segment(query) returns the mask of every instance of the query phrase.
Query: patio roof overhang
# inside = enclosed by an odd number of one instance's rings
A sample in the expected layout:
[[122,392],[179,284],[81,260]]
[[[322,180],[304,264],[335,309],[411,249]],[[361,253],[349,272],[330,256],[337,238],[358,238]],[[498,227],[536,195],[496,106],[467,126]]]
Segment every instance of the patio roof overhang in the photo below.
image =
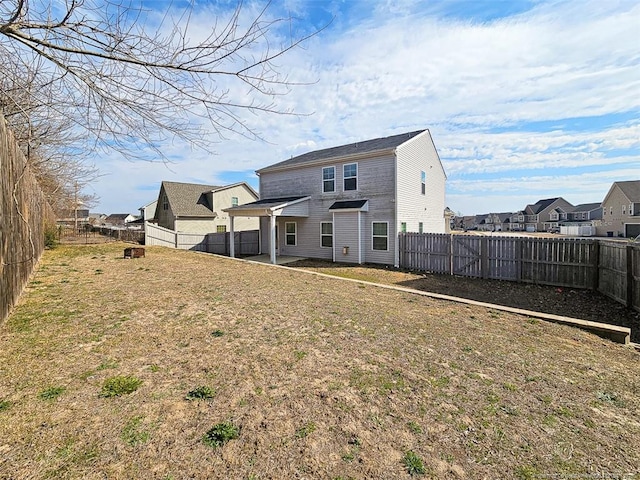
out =
[[262,199],[251,203],[223,209],[224,212],[228,213],[230,217],[240,216],[241,217],[273,217],[278,216],[309,217],[309,196],[298,196],[296,197],[287,197]]

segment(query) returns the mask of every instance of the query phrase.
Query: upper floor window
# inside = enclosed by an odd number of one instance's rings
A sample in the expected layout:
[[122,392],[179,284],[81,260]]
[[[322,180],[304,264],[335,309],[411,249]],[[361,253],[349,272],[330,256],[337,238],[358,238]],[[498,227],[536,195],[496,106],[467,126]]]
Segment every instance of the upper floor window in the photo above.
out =
[[347,164],[343,166],[344,191],[357,190],[357,162],[352,164]]
[[426,173],[425,171],[421,171],[421,194],[424,195],[426,194]]
[[626,213],[626,206],[624,205],[622,205],[622,214],[625,215]]
[[231,200],[231,206],[234,207],[238,206],[238,197],[232,197]]
[[329,193],[335,191],[335,167],[325,167],[322,169],[323,185],[323,193]]
[[166,211],[169,209],[169,204],[168,199],[165,195],[163,198],[163,210]]

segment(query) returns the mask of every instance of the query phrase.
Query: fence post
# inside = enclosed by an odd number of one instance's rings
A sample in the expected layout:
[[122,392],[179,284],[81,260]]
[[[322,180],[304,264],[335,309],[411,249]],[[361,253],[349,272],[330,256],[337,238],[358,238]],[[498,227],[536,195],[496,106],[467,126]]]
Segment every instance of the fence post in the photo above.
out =
[[449,237],[449,246],[448,251],[449,257],[448,261],[449,269],[449,273],[450,275],[454,275],[454,234],[450,234]]
[[626,294],[626,305],[629,309],[633,304],[634,285],[633,264],[633,248],[630,244],[625,248],[626,254]]
[[599,266],[600,246],[600,241],[596,240],[594,243],[593,254],[592,266],[593,270],[593,280],[592,289],[597,292],[599,288],[599,282],[600,270]]
[[489,255],[488,248],[488,237],[483,236],[480,240],[480,256],[481,256],[480,260],[481,278],[485,279],[489,277],[489,268],[488,253]]

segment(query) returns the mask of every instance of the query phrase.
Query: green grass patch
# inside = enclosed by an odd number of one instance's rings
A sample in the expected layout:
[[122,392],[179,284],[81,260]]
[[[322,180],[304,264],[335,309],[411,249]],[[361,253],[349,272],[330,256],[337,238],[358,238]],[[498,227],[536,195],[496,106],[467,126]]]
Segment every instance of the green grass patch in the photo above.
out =
[[215,425],[204,434],[202,440],[205,444],[213,448],[218,448],[229,442],[231,440],[238,438],[239,434],[239,428],[230,422],[223,422]]
[[316,430],[316,426],[313,422],[309,422],[304,425],[296,430],[295,434],[296,438],[305,438]]
[[408,474],[412,476],[417,475],[423,475],[426,473],[426,469],[421,458],[413,451],[409,450],[405,454],[402,461]]
[[137,390],[142,383],[142,381],[132,376],[117,376],[106,379],[101,389],[100,396],[106,398],[120,396],[130,394]]
[[215,394],[215,389],[208,386],[199,386],[192,390],[187,393],[186,398],[188,400],[198,400],[202,399],[203,400],[210,399],[214,398]]
[[53,400],[60,396],[66,389],[65,387],[57,386],[52,386],[42,391],[38,394],[38,398],[45,400]]
[[11,405],[11,402],[7,400],[0,400],[0,412],[4,411],[9,409]]
[[142,422],[144,417],[140,416],[136,416],[128,421],[123,428],[120,437],[128,446],[134,446],[145,443],[150,439],[150,433],[142,428]]

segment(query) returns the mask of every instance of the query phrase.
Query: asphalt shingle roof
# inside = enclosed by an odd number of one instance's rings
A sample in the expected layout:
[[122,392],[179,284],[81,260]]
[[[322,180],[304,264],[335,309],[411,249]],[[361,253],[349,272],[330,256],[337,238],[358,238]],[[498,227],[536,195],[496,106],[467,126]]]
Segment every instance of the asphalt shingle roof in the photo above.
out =
[[634,181],[627,181],[615,182],[630,201],[635,203],[640,201],[640,180],[636,180]]
[[269,170],[279,168],[299,165],[307,163],[325,160],[357,154],[366,153],[396,148],[412,138],[424,132],[426,130],[417,130],[419,131],[410,132],[392,136],[363,141],[345,145],[309,152],[258,170],[258,173]]
[[173,214],[177,216],[210,217],[213,215],[213,210],[207,199],[206,193],[221,188],[220,186],[216,186],[163,181],[162,185],[169,202]]

